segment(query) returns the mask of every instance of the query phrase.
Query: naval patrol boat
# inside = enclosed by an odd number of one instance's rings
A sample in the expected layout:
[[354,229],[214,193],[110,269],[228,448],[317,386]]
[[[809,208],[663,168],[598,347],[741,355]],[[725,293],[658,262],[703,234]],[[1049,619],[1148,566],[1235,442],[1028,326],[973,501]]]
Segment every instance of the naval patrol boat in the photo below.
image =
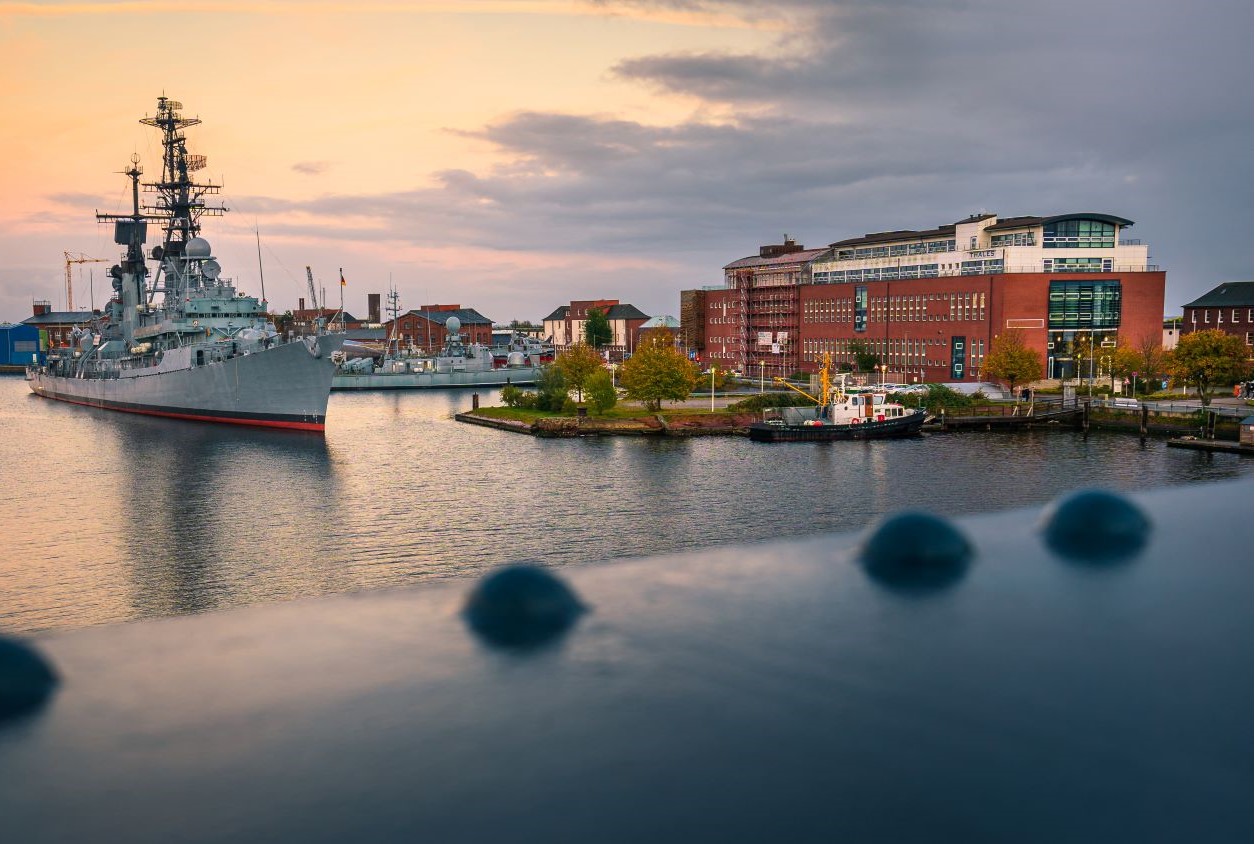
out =
[[[331,357],[343,342],[343,334],[282,338],[266,314],[266,301],[237,291],[232,280],[225,277],[208,241],[200,236],[202,215],[219,216],[228,209],[206,203],[206,197],[220,192],[221,185],[194,180],[193,173],[205,167],[206,157],[187,152],[185,130],[202,122],[182,114],[182,104],[164,96],[158,98],[156,115],[139,121],[161,131],[163,156],[161,180],[141,186],[156,197],[146,205],[140,201],[142,168],[136,155],[124,172],[131,184],[131,214],[96,214],[98,220],[114,223],[114,242],[123,248],[122,260],[110,269],[114,294],[96,321],[75,329],[67,346],[49,349],[43,363],[26,371],[31,391],[43,397],[104,409],[209,422],[323,431],[334,367]],[[145,254],[148,223],[160,230],[160,243]]]

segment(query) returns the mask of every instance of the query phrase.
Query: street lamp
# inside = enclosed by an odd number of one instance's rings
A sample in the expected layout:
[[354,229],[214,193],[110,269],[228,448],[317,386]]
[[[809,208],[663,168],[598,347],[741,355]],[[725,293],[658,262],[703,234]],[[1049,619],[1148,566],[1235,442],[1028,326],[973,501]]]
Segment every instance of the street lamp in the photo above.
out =
[[759,361],[760,373],[760,393],[765,392],[765,379],[764,368],[765,362],[762,360]]
[[717,366],[711,366],[711,412],[713,413],[715,409],[715,378],[717,370]]

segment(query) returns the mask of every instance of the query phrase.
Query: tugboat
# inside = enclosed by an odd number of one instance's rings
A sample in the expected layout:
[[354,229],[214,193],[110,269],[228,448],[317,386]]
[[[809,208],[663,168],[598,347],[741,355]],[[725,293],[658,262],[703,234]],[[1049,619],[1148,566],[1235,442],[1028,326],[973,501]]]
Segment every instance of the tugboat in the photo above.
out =
[[[506,347],[497,348],[475,343],[467,345],[462,341],[460,320],[454,315],[445,320],[446,337],[441,351],[435,355],[407,354],[401,351],[396,336],[389,338],[387,349],[382,355],[353,358],[341,353],[335,356],[336,368],[331,390],[413,389],[534,384],[543,368],[546,351],[542,344],[529,338],[515,337]],[[389,296],[389,311],[396,325],[396,294],[394,290]]]
[[[284,340],[269,320],[265,300],[239,293],[213,256],[209,242],[199,236],[201,215],[220,216],[227,208],[205,204],[205,196],[220,192],[219,184],[194,182],[192,174],[206,165],[205,156],[187,153],[185,130],[202,121],[181,115],[182,103],[159,96],[156,115],[139,121],[162,132],[162,180],[142,186],[157,195],[152,205],[140,205],[141,167],[135,155],[124,172],[130,181],[133,211],[128,215],[96,214],[98,220],[114,222],[114,242],[125,248],[120,262],[110,269],[114,294],[97,321],[75,330],[69,346],[49,350],[44,364],[27,368],[30,389],[39,396],[104,409],[192,420],[316,431],[323,431],[334,367],[330,355],[340,347],[344,336],[328,334]],[[146,257],[144,250],[149,220],[159,225],[163,239]],[[150,280],[149,258],[157,265]]]
[[805,442],[908,437],[919,433],[928,416],[925,410],[907,408],[900,404],[888,401],[886,392],[847,393],[845,386],[845,376],[841,375],[836,383],[832,383],[830,358],[826,356],[821,373],[821,393],[817,398],[781,380],[776,379],[815,402],[815,407],[790,407],[772,408],[764,411],[764,421],[748,425],[748,437],[755,442]]

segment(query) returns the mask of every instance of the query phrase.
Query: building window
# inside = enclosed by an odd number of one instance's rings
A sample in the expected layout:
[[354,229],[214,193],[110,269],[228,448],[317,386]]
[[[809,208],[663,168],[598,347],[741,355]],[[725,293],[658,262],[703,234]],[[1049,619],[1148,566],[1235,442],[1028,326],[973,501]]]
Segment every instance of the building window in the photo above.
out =
[[1034,232],[1019,232],[1015,233],[999,234],[991,236],[991,247],[1017,246],[1036,246],[1036,240]]
[[1120,281],[1100,281],[1090,282],[1068,281],[1050,281],[1048,327],[1052,329],[1095,329],[1118,328],[1120,324],[1122,292]]
[[1111,259],[1095,258],[1048,258],[1043,260],[1043,268],[1045,272],[1112,272],[1112,264]]
[[866,286],[859,286],[855,288],[854,307],[854,330],[857,332],[865,332],[867,328],[868,294]]
[[1046,224],[1043,229],[1043,247],[1048,248],[1111,248],[1115,246],[1115,228],[1114,224],[1089,219],[1071,219]]

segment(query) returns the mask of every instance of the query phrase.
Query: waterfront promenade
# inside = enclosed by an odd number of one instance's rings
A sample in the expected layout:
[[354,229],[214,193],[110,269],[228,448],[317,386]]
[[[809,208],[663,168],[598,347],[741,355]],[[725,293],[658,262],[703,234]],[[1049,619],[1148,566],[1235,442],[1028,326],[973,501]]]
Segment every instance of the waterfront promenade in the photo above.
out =
[[[912,525],[878,543],[877,528],[559,571],[585,612],[524,646],[492,637],[459,614],[482,580],[472,575],[433,585],[42,636],[35,642],[63,678],[45,708],[0,728],[0,809],[7,835],[26,844],[60,841],[363,841],[734,842],[846,840],[862,842],[1244,842],[1250,840],[1251,484],[1247,479],[1136,494],[1116,511],[1064,505]],[[894,549],[914,554],[920,566],[891,564]]]

